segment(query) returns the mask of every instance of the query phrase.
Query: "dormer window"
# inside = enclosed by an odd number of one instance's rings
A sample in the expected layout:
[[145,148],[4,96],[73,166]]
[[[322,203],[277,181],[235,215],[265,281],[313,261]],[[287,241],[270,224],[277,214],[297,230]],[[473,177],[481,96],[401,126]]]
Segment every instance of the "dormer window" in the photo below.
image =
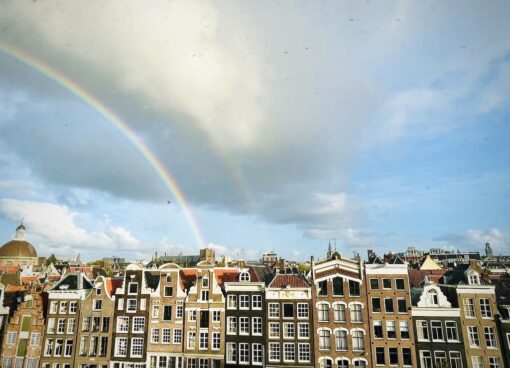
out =
[[479,285],[480,283],[480,279],[478,274],[472,274],[468,276],[468,281],[470,285]]
[[250,280],[250,276],[248,272],[242,272],[240,275],[240,281],[243,282],[249,282]]
[[203,277],[202,280],[202,288],[209,288],[209,278],[205,277]]
[[170,273],[169,273],[167,274],[166,275],[166,282],[169,283],[172,281],[172,277]]
[[138,290],[138,283],[136,282],[130,282],[129,285],[128,293],[131,294],[137,294]]
[[436,290],[434,289],[430,289],[428,293],[428,301],[430,305],[438,305],[438,294]]

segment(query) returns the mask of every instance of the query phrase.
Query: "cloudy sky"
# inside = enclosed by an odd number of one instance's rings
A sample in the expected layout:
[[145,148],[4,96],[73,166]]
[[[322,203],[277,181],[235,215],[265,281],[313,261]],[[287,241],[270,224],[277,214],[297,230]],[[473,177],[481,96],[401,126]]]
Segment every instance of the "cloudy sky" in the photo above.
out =
[[[323,255],[330,240],[347,256],[372,248],[379,252],[403,250],[408,246],[479,250],[490,240],[496,253],[510,253],[510,3],[506,1],[367,2],[313,1],[151,1],[2,1],[0,16],[0,237],[7,242],[23,217],[29,239],[43,256],[53,253],[90,259],[119,254],[131,259],[160,254],[196,253],[200,245],[186,209],[195,217],[204,243],[217,248],[218,253],[253,259],[268,249],[295,260]],[[169,172],[186,198],[187,205],[168,187],[135,143],[89,100],[68,85],[73,84],[118,116]]]

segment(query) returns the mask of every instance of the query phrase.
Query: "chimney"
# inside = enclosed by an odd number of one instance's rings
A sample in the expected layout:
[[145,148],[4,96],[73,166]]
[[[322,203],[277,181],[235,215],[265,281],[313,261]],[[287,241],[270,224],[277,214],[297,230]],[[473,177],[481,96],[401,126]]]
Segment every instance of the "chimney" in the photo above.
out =
[[241,269],[244,268],[245,268],[245,260],[239,259],[237,261],[237,267]]
[[280,273],[285,273],[285,259],[281,258],[280,258],[278,262],[278,267],[280,271]]

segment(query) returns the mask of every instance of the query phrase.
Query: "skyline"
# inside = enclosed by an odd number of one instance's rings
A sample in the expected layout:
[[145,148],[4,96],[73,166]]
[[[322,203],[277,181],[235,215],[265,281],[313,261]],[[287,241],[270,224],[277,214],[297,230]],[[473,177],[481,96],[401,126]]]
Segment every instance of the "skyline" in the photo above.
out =
[[412,246],[423,249],[448,247],[483,251],[484,242],[490,242],[496,254],[508,253],[510,235],[510,144],[510,27],[505,20],[510,4],[500,1],[487,6],[474,2],[415,4],[397,3],[385,4],[262,2],[248,3],[155,1],[149,9],[141,3],[6,3],[0,18],[0,235],[6,243],[23,217],[28,235],[40,254],[82,255],[85,259],[101,256],[149,257],[154,253],[194,253],[205,243],[222,252],[250,259],[272,249],[286,258],[302,260],[324,253],[331,239],[347,257],[356,249],[364,258],[369,247],[380,253]]

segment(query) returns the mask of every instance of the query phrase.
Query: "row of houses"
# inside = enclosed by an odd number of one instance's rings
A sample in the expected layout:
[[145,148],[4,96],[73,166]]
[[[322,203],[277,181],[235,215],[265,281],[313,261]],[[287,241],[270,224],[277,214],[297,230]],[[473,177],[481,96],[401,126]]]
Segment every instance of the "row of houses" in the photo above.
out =
[[305,275],[277,273],[265,265],[247,265],[240,261],[233,267],[218,267],[212,260],[203,260],[191,268],[168,263],[148,268],[134,264],[127,267],[122,278],[99,276],[92,280],[82,272],[69,272],[45,290],[35,283],[8,319],[3,331],[2,367],[9,368],[212,368],[245,366],[256,367],[319,367],[323,368],[378,367],[403,367],[500,368],[508,365],[510,333],[508,283],[493,285],[475,260],[446,272],[409,269],[399,256],[382,260],[373,254],[367,263],[358,258],[350,259],[333,250],[323,261],[311,260],[311,271]]

